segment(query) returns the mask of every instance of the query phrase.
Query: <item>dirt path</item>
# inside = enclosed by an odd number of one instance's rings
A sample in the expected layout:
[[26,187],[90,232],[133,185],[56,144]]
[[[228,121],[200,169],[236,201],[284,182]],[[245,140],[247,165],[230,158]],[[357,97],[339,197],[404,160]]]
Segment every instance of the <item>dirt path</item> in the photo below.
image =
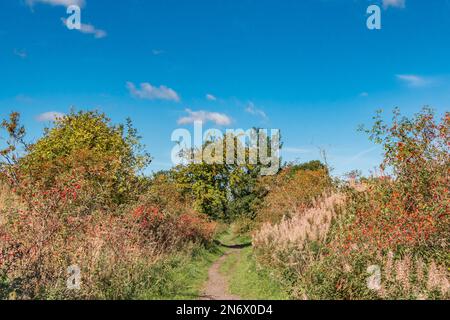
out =
[[236,253],[242,249],[230,249],[220,258],[212,265],[209,271],[209,277],[202,294],[202,300],[241,300],[240,296],[230,295],[229,290],[228,280],[226,276],[220,273],[220,268],[222,264],[226,259],[228,255]]

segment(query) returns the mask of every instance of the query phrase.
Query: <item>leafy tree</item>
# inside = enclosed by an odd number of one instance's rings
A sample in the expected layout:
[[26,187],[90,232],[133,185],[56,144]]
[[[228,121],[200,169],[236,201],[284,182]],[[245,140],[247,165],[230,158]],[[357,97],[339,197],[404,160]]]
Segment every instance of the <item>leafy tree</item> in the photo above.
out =
[[[243,143],[240,136],[229,133],[215,140],[206,142],[199,150],[186,150],[182,153],[189,160],[196,159],[205,154],[205,150],[213,150],[210,155],[215,161],[209,161],[202,156],[202,161],[188,161],[188,165],[178,166],[173,172],[173,177],[177,182],[180,189],[192,196],[196,209],[215,219],[220,219],[229,221],[244,216],[250,219],[254,218],[256,205],[262,196],[257,183],[263,166],[258,156],[256,163],[252,164],[248,161],[251,155],[259,145],[251,145]],[[227,159],[238,159],[238,150],[244,150],[243,154],[246,161],[237,161],[230,163]],[[271,148],[271,139],[267,136],[268,147]],[[253,133],[258,133],[259,129],[255,129]],[[273,152],[269,150],[269,157]],[[234,144],[232,149],[230,143]]]
[[[55,120],[52,128],[45,128],[43,137],[33,144],[28,145],[24,143],[25,130],[19,124],[19,118],[17,113],[12,114],[9,121],[3,121],[3,127],[8,130],[10,145],[2,153],[5,158],[14,160],[7,163],[20,169],[20,174],[30,176],[32,181],[44,188],[50,188],[58,177],[74,170],[81,170],[86,179],[91,182],[92,189],[109,194],[109,198],[115,203],[122,203],[130,198],[133,190],[140,182],[139,174],[151,161],[149,154],[143,151],[143,147],[139,142],[140,138],[132,125],[131,120],[127,120],[126,126],[120,125],[112,125],[110,120],[102,113],[95,111],[79,112],[71,111],[69,114]],[[10,155],[18,148],[14,145],[19,142],[26,145],[21,157]]]
[[228,188],[228,174],[227,167],[220,164],[192,163],[185,166],[180,166],[173,171],[173,175],[179,188],[183,194],[190,194],[194,202],[194,208],[199,211],[206,214],[215,219],[225,219],[227,215]]

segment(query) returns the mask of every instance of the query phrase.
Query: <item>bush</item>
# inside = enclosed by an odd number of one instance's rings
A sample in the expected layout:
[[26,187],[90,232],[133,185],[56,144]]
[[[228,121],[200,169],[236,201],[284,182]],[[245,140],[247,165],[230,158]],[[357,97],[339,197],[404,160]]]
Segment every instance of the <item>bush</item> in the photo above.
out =
[[265,177],[260,180],[260,187],[266,190],[267,193],[257,211],[256,222],[260,225],[266,222],[274,223],[278,223],[285,217],[289,218],[294,213],[302,210],[311,207],[315,200],[332,187],[332,183],[327,170],[322,170],[314,171],[299,169],[299,167],[287,166],[277,176],[269,177]]
[[211,242],[215,232],[216,224],[208,221],[207,217],[196,213],[192,210],[186,212],[178,215],[172,214],[166,211],[161,211],[155,207],[138,206],[134,211],[133,215],[140,227],[140,231],[143,236],[147,235],[156,240],[160,244],[164,245],[168,249],[178,248],[184,244],[194,242],[207,243]]
[[[124,203],[134,197],[140,182],[138,175],[150,161],[150,156],[142,150],[136,130],[132,126],[131,121],[127,120],[127,134],[124,126],[113,126],[105,115],[94,111],[76,113],[72,112],[54,121],[52,128],[47,128],[44,132],[44,136],[33,144],[24,143],[25,129],[19,125],[19,114],[12,114],[9,121],[4,121],[2,125],[9,132],[9,147],[1,152],[9,161],[9,165],[2,167],[8,171],[13,182],[17,182],[18,176],[30,178],[30,182],[35,183],[38,188],[50,188],[58,177],[74,170],[84,171],[84,179],[88,180],[97,193],[102,191],[104,200],[108,200],[116,204]],[[20,156],[10,154],[18,149],[17,144],[22,144],[24,147]]]
[[[426,108],[412,119],[404,118],[396,111],[391,125],[386,124],[377,114],[374,127],[368,131],[374,141],[383,145],[385,153],[381,176],[368,178],[357,184],[344,187],[339,194],[316,203],[313,209],[298,209],[291,215],[286,215],[283,207],[279,208],[278,216],[285,216],[277,225],[265,224],[253,237],[255,252],[259,262],[275,269],[281,282],[289,289],[293,298],[308,299],[450,299],[450,257],[448,253],[450,200],[449,196],[450,144],[449,134],[450,114],[446,114],[440,122],[436,121],[433,112]],[[332,198],[345,199],[345,205],[334,209]],[[374,276],[373,270],[380,270],[380,283],[367,282]]]
[[333,194],[318,202],[316,206],[302,211],[292,212],[292,217],[284,219],[278,224],[265,223],[253,236],[253,244],[258,256],[259,261],[275,267],[282,267],[291,262],[296,264],[297,269],[301,271],[308,262],[318,252],[314,252],[314,247],[322,246],[326,245],[331,226],[337,214],[335,207],[343,203],[343,197],[338,194]]
[[448,248],[450,224],[450,194],[449,190],[450,182],[450,113],[445,114],[441,122],[437,122],[431,109],[426,108],[413,119],[401,118],[399,112],[395,112],[392,125],[385,124],[379,114],[376,118],[375,126],[369,131],[372,140],[383,145],[385,152],[385,158],[381,168],[390,171],[391,175],[384,174],[380,177],[366,181],[366,190],[362,192],[351,192],[350,209],[356,217],[349,231],[348,247],[352,246],[355,241],[364,245],[365,249],[372,248],[397,251],[402,248],[442,249]]
[[[125,209],[123,213],[112,213],[106,208],[92,210],[85,204],[90,202],[90,193],[82,178],[75,177],[69,181],[58,179],[50,190],[14,194],[16,205],[3,210],[1,214],[5,221],[0,227],[0,260],[1,296],[31,299],[66,298],[80,298],[84,299],[129,296],[124,290],[136,290],[132,288],[139,285],[145,270],[151,270],[154,264],[174,253],[184,250],[192,243],[205,244],[211,241],[214,233],[215,225],[202,216],[190,211],[178,215],[167,212],[163,213],[154,208],[139,206],[133,210]],[[71,291],[66,288],[67,268],[72,265],[78,265],[82,271],[82,291]],[[117,284],[123,284],[122,290]]]
[[[150,283],[159,267],[170,265],[174,254],[185,251],[187,257],[193,249],[210,243],[215,232],[215,224],[193,210],[188,198],[177,190],[175,185],[164,173],[151,180],[141,179],[138,175],[139,171],[147,161],[145,155],[139,153],[136,133],[129,122],[128,136],[123,137],[123,128],[110,125],[109,121],[104,115],[93,112],[74,113],[57,120],[53,129],[48,129],[43,138],[33,145],[27,145],[24,141],[25,130],[19,125],[18,114],[12,114],[10,121],[2,122],[9,134],[8,147],[0,153],[8,161],[1,166],[2,187],[8,185],[1,195],[0,228],[0,298],[23,299],[71,299],[133,298],[155,291],[152,295],[168,286]],[[72,265],[81,267],[82,281],[81,291],[72,291],[67,288],[67,268]],[[143,193],[141,186],[146,186],[150,191]],[[19,144],[25,147],[19,152]]]

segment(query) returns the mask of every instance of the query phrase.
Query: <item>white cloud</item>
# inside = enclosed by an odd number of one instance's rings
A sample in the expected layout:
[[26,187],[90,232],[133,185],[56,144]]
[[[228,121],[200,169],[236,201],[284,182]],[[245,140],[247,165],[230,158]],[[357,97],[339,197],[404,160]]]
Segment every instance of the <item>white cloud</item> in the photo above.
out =
[[207,100],[212,101],[217,101],[217,99],[214,95],[210,94],[207,94],[206,97]]
[[264,119],[265,120],[269,119],[268,118],[266,114],[263,110],[258,109],[253,102],[249,102],[245,110],[248,113],[253,115],[258,116]]
[[[82,23],[80,27],[80,29],[72,29],[87,34],[93,34],[95,38],[99,39],[103,38],[107,36],[107,32],[101,29],[98,29],[94,26],[90,24],[84,24]],[[63,18],[61,18],[61,20],[63,23],[63,25],[67,27],[67,20]]]
[[132,96],[139,99],[156,100],[165,100],[179,102],[180,98],[178,94],[172,89],[162,85],[158,87],[153,86],[149,83],[140,83],[140,89],[136,88],[135,84],[131,82],[127,82],[127,87],[129,91]]
[[383,7],[386,9],[390,7],[403,8],[405,8],[405,0],[383,0]]
[[92,25],[88,24],[81,24],[81,29],[80,27],[79,31],[86,34],[93,34],[95,38],[99,39],[102,38],[106,37],[107,35],[106,31],[102,30],[103,29],[98,29]]
[[214,123],[218,125],[229,125],[233,122],[230,117],[224,114],[215,112],[201,111],[193,111],[187,108],[186,111],[189,115],[185,117],[183,117],[178,120],[178,124],[183,125],[190,124],[196,122],[200,122],[205,123],[209,121]]
[[416,75],[410,75],[400,74],[395,76],[397,77],[397,78],[405,83],[410,87],[423,87],[429,85],[432,81],[431,79]]
[[26,3],[30,6],[32,6],[37,3],[48,4],[54,6],[63,6],[68,7],[71,5],[76,5],[80,7],[84,7],[85,3],[85,0],[26,0]]
[[24,50],[14,49],[13,54],[21,58],[22,59],[26,59],[27,57],[27,52]]
[[54,121],[59,118],[61,118],[65,115],[64,114],[59,112],[51,111],[52,112],[47,112],[43,113],[38,116],[37,116],[36,120],[40,122]]
[[361,92],[359,96],[362,97],[368,97],[369,95],[370,94],[366,92],[362,92],[362,94]]

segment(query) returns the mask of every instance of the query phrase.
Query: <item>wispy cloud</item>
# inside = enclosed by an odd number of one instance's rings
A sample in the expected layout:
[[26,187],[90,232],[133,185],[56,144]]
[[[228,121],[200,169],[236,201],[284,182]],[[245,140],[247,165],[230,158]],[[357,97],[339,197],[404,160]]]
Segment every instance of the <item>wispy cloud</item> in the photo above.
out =
[[396,75],[397,79],[403,82],[410,87],[423,87],[428,85],[432,83],[434,79],[423,77],[423,76],[408,74],[400,74]]
[[361,159],[362,158],[378,149],[378,147],[372,147],[372,148],[362,151],[357,154],[353,156],[348,159],[348,163],[352,163]]
[[95,38],[99,39],[107,36],[107,32],[101,29],[98,29],[94,26],[90,24],[81,24],[81,29],[80,27],[79,31],[86,34],[93,34]]
[[25,50],[21,49],[14,49],[13,54],[21,58],[22,59],[26,59],[27,57],[27,52]]
[[217,99],[214,95],[210,94],[207,94],[206,97],[207,100],[212,101],[217,101]]
[[[80,27],[80,29],[73,29],[85,34],[90,34],[94,35],[95,38],[99,39],[104,38],[107,36],[107,32],[105,30],[99,29],[94,26],[90,24],[84,24],[82,23]],[[64,26],[67,27],[67,21],[65,18],[61,18],[61,22],[62,21]]]
[[263,110],[257,108],[253,102],[249,102],[247,105],[247,107],[245,109],[246,112],[253,115],[258,116],[264,119],[264,120],[268,120],[268,118],[266,114]]
[[164,54],[165,52],[164,50],[158,49],[154,49],[153,48],[152,53],[154,56],[158,56]]
[[178,120],[178,125],[183,125],[190,124],[196,122],[203,122],[201,123],[212,122],[216,124],[224,126],[226,125],[230,125],[232,122],[231,118],[225,114],[221,113],[204,111],[203,110],[199,111],[193,111],[189,109],[184,110],[188,113],[188,116],[183,117]]
[[358,95],[361,97],[368,97],[369,95],[369,93],[367,92],[362,92]]
[[54,121],[59,118],[61,118],[65,115],[63,113],[52,111],[48,112],[46,112],[41,114],[36,117],[36,120],[40,122]]
[[27,5],[31,6],[31,7],[35,5],[37,3],[48,4],[54,6],[63,6],[68,7],[71,5],[76,5],[80,7],[84,7],[86,2],[84,1],[86,0],[26,0]]
[[403,8],[405,8],[406,5],[405,0],[383,0],[383,5],[384,9],[386,9],[390,7]]
[[176,91],[163,85],[156,87],[148,83],[141,83],[139,90],[135,85],[135,84],[131,82],[127,82],[126,86],[132,96],[139,99],[156,100],[163,100],[179,102],[180,98]]

